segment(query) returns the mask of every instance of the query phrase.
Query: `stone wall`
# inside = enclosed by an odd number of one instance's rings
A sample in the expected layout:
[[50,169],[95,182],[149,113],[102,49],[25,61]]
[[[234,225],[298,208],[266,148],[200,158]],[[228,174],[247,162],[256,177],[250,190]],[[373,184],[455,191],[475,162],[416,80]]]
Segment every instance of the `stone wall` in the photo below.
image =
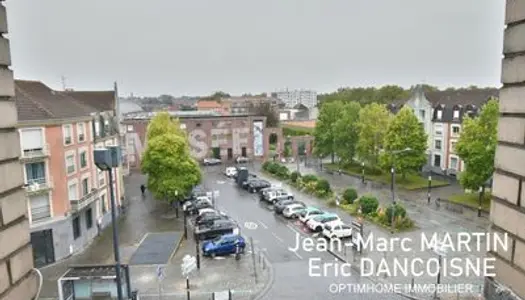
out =
[[9,45],[9,41],[5,36],[7,32],[6,7],[0,1],[0,110],[2,114],[0,121],[0,141],[15,141],[7,143],[0,143],[0,300],[32,299],[36,296],[37,284],[35,273],[31,271],[33,267],[32,252],[29,233],[29,223],[27,217],[27,200],[22,188],[23,184],[22,168],[18,160],[20,152],[18,135],[15,128],[17,121],[17,113],[15,104],[13,100],[14,90],[13,72],[8,68],[11,64]]
[[510,249],[489,252],[489,255],[496,257],[496,278],[487,278],[484,291],[486,299],[514,299],[525,298],[525,243],[525,101],[525,0],[507,0],[506,5],[505,29],[504,38],[502,73],[501,78],[503,86],[500,92],[500,115],[498,135],[499,143],[496,152],[495,165],[496,171],[494,177],[491,217],[493,231],[508,233],[511,241]]

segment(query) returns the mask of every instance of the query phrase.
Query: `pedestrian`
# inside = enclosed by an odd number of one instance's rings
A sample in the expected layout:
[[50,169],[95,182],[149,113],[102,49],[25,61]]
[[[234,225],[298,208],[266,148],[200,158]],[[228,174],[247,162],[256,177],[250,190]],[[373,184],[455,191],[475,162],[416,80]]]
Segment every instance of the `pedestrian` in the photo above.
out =
[[98,218],[97,221],[97,235],[99,236],[101,234],[102,228],[102,218]]
[[141,190],[142,196],[146,195],[145,194],[145,192],[146,188],[144,184],[141,184],[140,188]]
[[340,195],[337,195],[335,201],[336,201],[336,205],[339,206],[340,204]]

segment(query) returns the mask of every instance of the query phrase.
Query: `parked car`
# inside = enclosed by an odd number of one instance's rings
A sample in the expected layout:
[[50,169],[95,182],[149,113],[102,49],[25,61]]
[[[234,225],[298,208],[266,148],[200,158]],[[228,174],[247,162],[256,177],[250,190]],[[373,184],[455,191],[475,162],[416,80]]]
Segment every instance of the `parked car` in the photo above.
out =
[[193,215],[195,215],[199,213],[199,210],[206,208],[213,208],[213,205],[206,199],[201,199],[191,203],[189,206],[187,206],[185,210],[184,210],[186,214]]
[[235,159],[236,163],[240,164],[241,163],[245,163],[249,162],[249,158],[242,156],[240,156]]
[[224,174],[228,177],[231,178],[235,177],[237,173],[237,168],[235,167],[227,167],[225,170]]
[[201,202],[206,201],[212,204],[212,201],[206,196],[196,196],[198,197],[193,197],[193,198],[184,202],[182,207],[183,209],[183,211],[185,211],[190,207],[194,205],[195,205],[196,202]]
[[312,218],[308,220],[306,224],[308,228],[315,232],[321,232],[323,229],[324,225],[330,223],[330,224],[341,223],[341,220],[338,215],[331,213],[326,213]]
[[307,206],[303,203],[299,201],[292,199],[284,199],[279,201],[274,204],[274,212],[278,214],[282,214],[285,209],[289,206],[294,204],[298,204],[304,207],[306,207]]
[[198,210],[198,216],[200,216],[204,214],[214,213],[216,210],[213,208],[208,207],[204,207],[204,208]]
[[202,226],[195,229],[194,235],[195,239],[202,240],[208,240],[213,239],[220,236],[228,234],[239,234],[239,227],[234,221],[230,220],[218,220],[214,221],[213,225],[209,226]]
[[281,200],[288,199],[294,199],[294,198],[293,194],[283,189],[274,189],[276,190],[272,190],[265,194],[264,200],[270,203],[275,203]]
[[204,157],[203,164],[207,166],[212,165],[218,165],[222,163],[222,161],[220,159],[216,158],[205,158]]
[[246,247],[246,243],[245,239],[241,236],[237,234],[226,234],[218,237],[210,241],[203,242],[202,249],[203,256],[209,256],[213,257],[217,255],[224,255],[233,254],[239,249],[240,253],[243,253]]
[[253,178],[255,179],[248,179],[242,187],[252,193],[255,193],[259,191],[264,188],[271,186],[270,182],[269,182],[265,180],[259,179]]
[[313,207],[307,207],[306,209],[299,214],[299,220],[303,223],[305,223],[310,219],[316,216],[324,214],[325,213],[321,210],[317,208]]
[[303,205],[299,204],[294,204],[287,206],[283,211],[283,216],[287,218],[291,218],[294,219],[299,217],[302,212],[306,209]]
[[340,239],[347,238],[351,238],[352,236],[352,226],[341,223],[337,223],[339,224],[325,224],[322,233],[323,236],[330,239],[338,238]]
[[198,227],[209,227],[213,225],[217,220],[227,220],[230,218],[226,215],[218,212],[214,213],[209,213],[203,214],[198,216],[195,221],[195,225]]

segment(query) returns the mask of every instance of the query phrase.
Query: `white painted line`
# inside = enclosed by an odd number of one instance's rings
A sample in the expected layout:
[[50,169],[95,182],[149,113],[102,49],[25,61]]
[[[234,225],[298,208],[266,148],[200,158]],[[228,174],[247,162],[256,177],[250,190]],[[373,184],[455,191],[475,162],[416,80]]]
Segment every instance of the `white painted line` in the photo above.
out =
[[294,232],[300,235],[300,236],[304,236],[304,233],[303,233],[291,226],[292,225],[287,224],[286,226]]
[[302,260],[303,260],[303,257],[296,252],[294,251],[290,251],[293,252],[296,256],[297,257]]
[[264,223],[262,221],[258,221],[261,226],[266,229],[268,229],[268,226]]
[[278,241],[283,242],[285,241],[282,239],[274,233],[272,231],[272,234]]

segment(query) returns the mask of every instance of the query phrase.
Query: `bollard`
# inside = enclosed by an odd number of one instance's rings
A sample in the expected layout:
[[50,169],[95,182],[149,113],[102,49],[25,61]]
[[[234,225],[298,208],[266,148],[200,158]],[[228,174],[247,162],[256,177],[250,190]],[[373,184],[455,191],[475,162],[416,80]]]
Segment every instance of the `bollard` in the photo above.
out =
[[411,293],[414,293],[414,289],[415,281],[414,277],[412,277],[411,282]]
[[[383,253],[384,260],[386,261],[386,254],[387,254],[385,250]],[[386,278],[387,278],[387,274],[386,271],[383,277]]]
[[212,300],[215,300],[215,292],[212,292]]
[[230,288],[228,291],[228,299],[230,300],[234,299],[233,298],[232,290]]

